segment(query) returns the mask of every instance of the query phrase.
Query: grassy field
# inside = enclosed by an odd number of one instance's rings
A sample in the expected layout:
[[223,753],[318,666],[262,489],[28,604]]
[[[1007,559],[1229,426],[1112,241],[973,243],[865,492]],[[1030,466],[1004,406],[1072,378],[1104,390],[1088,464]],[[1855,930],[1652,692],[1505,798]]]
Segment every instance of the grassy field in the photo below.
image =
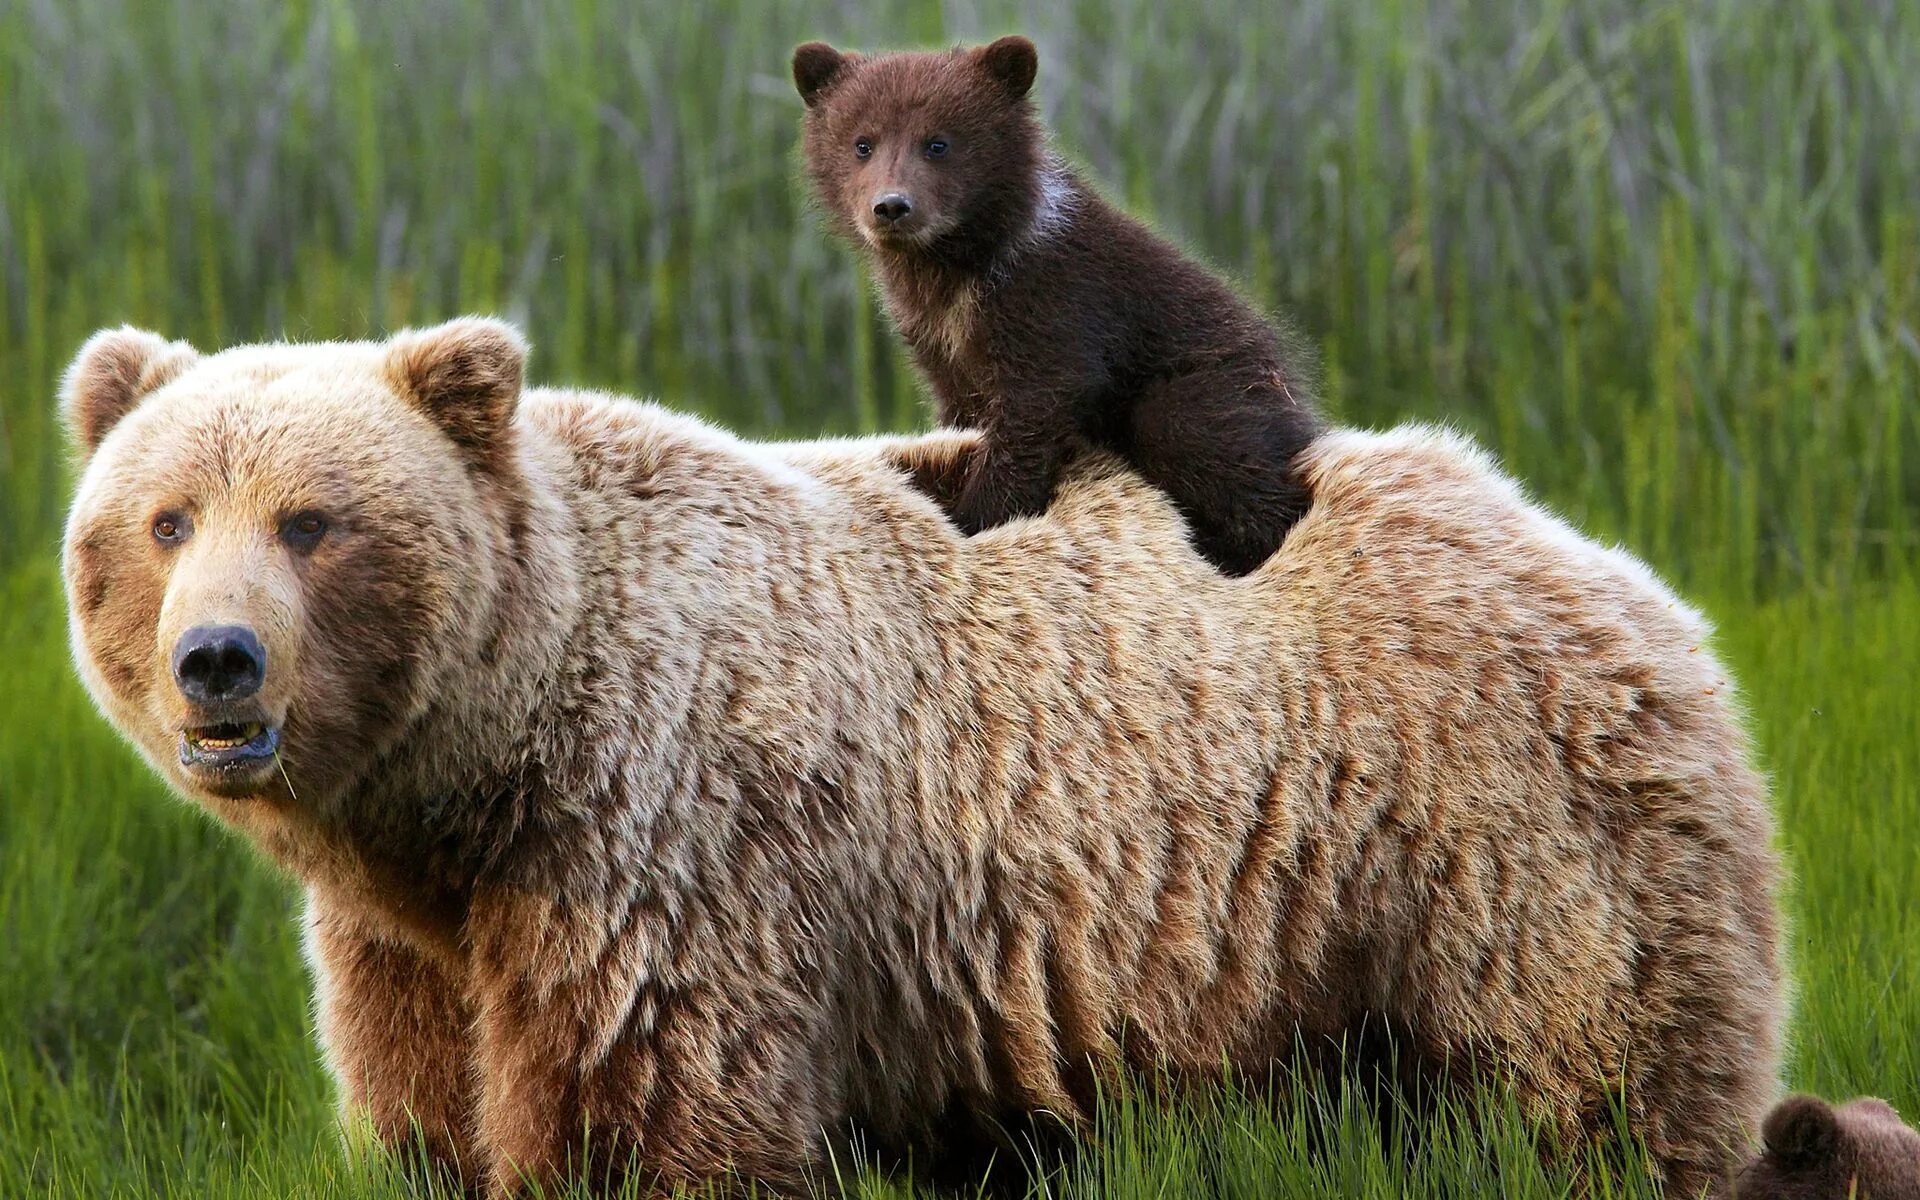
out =
[[[310,0],[0,0],[0,1036],[0,1196],[406,1195],[385,1165],[343,1154],[310,1031],[289,886],[157,785],[95,715],[68,668],[53,553],[69,480],[51,415],[56,374],[92,328],[132,320],[209,347],[266,337],[351,337],[481,309],[527,324],[537,378],[641,390],[759,433],[876,429],[925,421],[912,374],[845,254],[818,231],[793,180],[798,107],[784,69],[791,44],[816,35],[853,45],[937,44],[1020,29],[1041,43],[1040,101],[1068,151],[1133,207],[1299,318],[1326,350],[1334,408],[1349,422],[1445,417],[1474,431],[1562,513],[1646,556],[1709,609],[1744,686],[1794,874],[1792,1083],[1831,1094],[1879,1093],[1920,1114],[1920,401],[1920,7],[1892,0],[1373,0],[1171,6],[1147,0],[1071,0],[1026,16],[1003,4],[800,4]],[[1277,1111],[1236,1102],[1168,1113],[1121,1105],[1095,1145],[1045,1185],[1061,1196],[1563,1195],[1578,1171],[1540,1171],[1512,1114],[1441,1123],[1412,1155],[1383,1145],[1346,1096],[1304,1095]],[[1628,1164],[1596,1163],[1607,1195],[1645,1191]]]

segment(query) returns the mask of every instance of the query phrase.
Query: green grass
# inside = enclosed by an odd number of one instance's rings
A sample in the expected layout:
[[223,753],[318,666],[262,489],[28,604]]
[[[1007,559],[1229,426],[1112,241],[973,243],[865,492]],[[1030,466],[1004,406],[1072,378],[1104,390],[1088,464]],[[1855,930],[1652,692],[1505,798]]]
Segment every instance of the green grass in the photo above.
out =
[[[1021,29],[1042,43],[1041,101],[1063,144],[1127,203],[1299,318],[1325,349],[1333,407],[1357,423],[1441,416],[1471,429],[1577,524],[1638,551],[1709,606],[1747,693],[1794,874],[1794,1084],[1833,1094],[1879,1093],[1920,1114],[1920,566],[1920,7],[1891,0],[1307,0],[1180,6],[1149,0],[1070,0],[1026,16],[1007,4],[792,4],[315,0],[0,0],[0,1035],[0,1195],[405,1195],[385,1165],[344,1155],[310,1034],[291,892],[239,844],[166,794],[96,717],[67,668],[52,554],[69,482],[51,411],[57,372],[94,327],[131,320],[210,347],[266,337],[351,337],[481,309],[523,320],[536,343],[535,376],[646,391],[751,431],[803,433],[905,426],[925,420],[909,368],[845,253],[822,236],[794,184],[797,111],[784,64],[795,41],[928,45]],[[1243,1102],[1157,1112],[1129,1101],[1048,1187],[1065,1196],[1454,1194],[1560,1194],[1569,1178],[1541,1171],[1511,1113],[1440,1122],[1414,1157],[1380,1144],[1347,1096],[1303,1094],[1276,1112]],[[1603,1163],[1604,1195],[1640,1185]]]

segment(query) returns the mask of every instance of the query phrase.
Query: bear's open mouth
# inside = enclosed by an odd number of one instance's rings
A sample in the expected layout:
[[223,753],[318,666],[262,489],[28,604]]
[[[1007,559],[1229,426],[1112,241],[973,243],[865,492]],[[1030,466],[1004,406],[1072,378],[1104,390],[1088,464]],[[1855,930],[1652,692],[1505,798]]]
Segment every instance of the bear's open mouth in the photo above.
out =
[[254,766],[271,759],[278,749],[278,730],[259,721],[247,722],[224,722],[188,728],[182,732],[180,747],[180,760],[184,766],[204,770],[226,771]]

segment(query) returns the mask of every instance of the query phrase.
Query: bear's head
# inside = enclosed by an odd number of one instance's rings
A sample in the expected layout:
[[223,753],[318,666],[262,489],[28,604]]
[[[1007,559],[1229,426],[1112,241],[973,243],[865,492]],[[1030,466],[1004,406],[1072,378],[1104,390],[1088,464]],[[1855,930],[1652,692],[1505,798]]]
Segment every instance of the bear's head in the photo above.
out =
[[84,465],[65,534],[64,565],[73,648],[82,676],[101,708],[165,778],[225,818],[249,825],[248,813],[281,805],[325,805],[397,744],[459,664],[483,655],[504,531],[514,518],[513,414],[521,388],[525,348],[516,330],[492,320],[466,319],[376,343],[253,346],[210,356],[134,328],[100,332],[87,342],[67,372],[61,396],[62,414]]
[[1741,1200],[1920,1200],[1920,1133],[1902,1123],[1896,1111],[1884,1101],[1865,1097],[1837,1107],[1813,1096],[1793,1096],[1781,1102],[1763,1123],[1764,1152],[1737,1178],[1735,1195]]
[[817,199],[844,231],[882,249],[928,249],[943,243],[988,250],[1024,228],[1034,211],[1045,142],[1027,96],[1037,69],[1036,49],[1028,39],[1008,36],[983,47],[931,53],[901,53],[867,57],[815,42],[798,46],[792,61],[794,80],[805,103],[804,156]]

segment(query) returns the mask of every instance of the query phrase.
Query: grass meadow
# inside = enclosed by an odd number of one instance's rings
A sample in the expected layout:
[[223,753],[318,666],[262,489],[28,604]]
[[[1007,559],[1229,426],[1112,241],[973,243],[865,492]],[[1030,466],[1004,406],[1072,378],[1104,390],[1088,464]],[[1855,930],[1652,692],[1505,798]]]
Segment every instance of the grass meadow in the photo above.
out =
[[[1474,432],[1540,495],[1586,530],[1640,552],[1712,614],[1743,688],[1790,863],[1794,1009],[1788,1083],[1836,1096],[1877,1093],[1920,1115],[1920,41],[1920,7],[1900,0],[1227,0],[1064,0],[1025,12],[999,2],[660,0],[0,0],[0,1197],[415,1195],[385,1160],[344,1150],[311,1034],[290,886],[158,785],[96,715],[69,669],[55,555],[70,473],[52,413],[57,374],[92,329],[129,320],[208,347],[267,338],[352,338],[474,310],[503,313],[530,330],[535,378],[641,392],[768,436],[913,427],[928,419],[913,373],[846,252],[824,236],[797,186],[790,46],[812,36],[861,47],[941,44],[1024,31],[1041,44],[1040,102],[1064,149],[1125,203],[1298,319],[1325,351],[1332,408],[1347,423],[1445,419]],[[1057,1197],[1651,1195],[1630,1159],[1538,1166],[1525,1124],[1494,1094],[1438,1118],[1416,1145],[1385,1142],[1354,1094],[1299,1089],[1275,1107],[1237,1098],[1173,1110],[1122,1097],[1085,1150],[1026,1187]]]

